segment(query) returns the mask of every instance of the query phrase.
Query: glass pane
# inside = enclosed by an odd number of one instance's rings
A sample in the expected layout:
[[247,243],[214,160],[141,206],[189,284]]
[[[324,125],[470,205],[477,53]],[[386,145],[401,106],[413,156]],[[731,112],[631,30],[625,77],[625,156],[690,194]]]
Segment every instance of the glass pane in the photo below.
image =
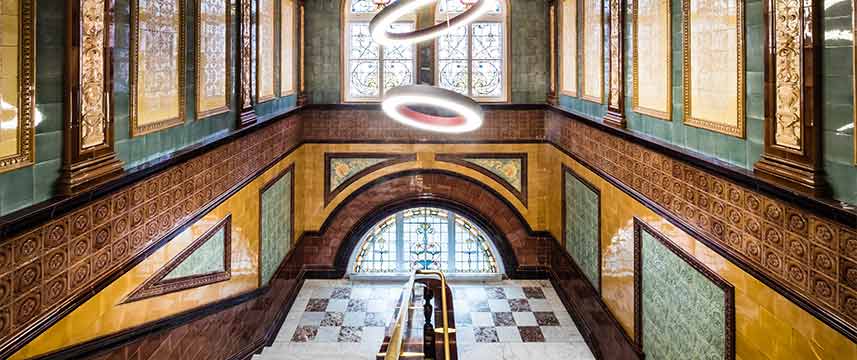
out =
[[473,59],[501,59],[503,50],[503,40],[502,27],[500,23],[476,23],[472,25],[473,29],[473,40],[472,55]]
[[448,230],[448,216],[444,210],[429,208],[417,208],[404,211],[404,243],[406,255],[408,259],[409,270],[419,269],[430,270],[446,270],[448,241],[449,237]]
[[439,61],[439,86],[442,88],[458,92],[467,95],[467,61]]
[[[441,15],[448,11],[451,13],[450,16],[455,15],[452,13],[459,13],[464,11],[468,8],[459,0],[438,0],[438,11]],[[496,14],[501,12],[501,5],[500,0],[494,0],[496,5],[488,14]]]
[[440,60],[467,59],[468,48],[467,37],[467,31],[466,27],[460,27],[438,38],[438,57]]
[[368,23],[350,23],[350,46],[349,59],[379,59],[379,47],[372,39],[369,31],[369,27]]
[[473,96],[480,97],[497,97],[502,95],[503,88],[502,85],[502,61],[496,60],[478,60],[473,62],[472,86]]
[[364,236],[361,247],[358,250],[354,268],[354,272],[394,272],[397,270],[396,251],[396,231],[395,220],[396,216],[392,215],[377,225]]
[[399,86],[408,85],[413,83],[414,75],[413,69],[414,65],[412,60],[407,60],[403,61],[384,61],[384,89],[387,90]]
[[[384,59],[396,59],[400,60],[405,59],[413,59],[414,46],[410,45],[404,45],[400,46],[389,46],[384,48]],[[399,33],[412,31],[414,26],[412,23],[396,23],[391,26],[391,33]]]
[[455,268],[456,272],[470,273],[494,273],[498,272],[495,258],[492,254],[488,243],[481,230],[463,217],[455,215],[455,237],[456,241],[455,248],[456,253],[455,258]]
[[[378,10],[376,5],[370,0],[351,0],[351,13],[372,13]],[[336,3],[339,4],[339,2]]]
[[349,92],[351,97],[373,97],[379,95],[379,72],[378,70],[379,64],[377,60],[350,60],[349,79]]

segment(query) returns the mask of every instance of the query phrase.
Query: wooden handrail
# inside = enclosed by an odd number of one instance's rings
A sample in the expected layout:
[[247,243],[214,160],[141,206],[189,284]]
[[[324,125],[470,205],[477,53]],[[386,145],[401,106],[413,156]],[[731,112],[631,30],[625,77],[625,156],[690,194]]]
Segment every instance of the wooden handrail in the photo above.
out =
[[444,341],[444,359],[448,360],[451,359],[450,353],[449,327],[447,297],[447,285],[445,276],[441,271],[435,270],[416,270],[414,274],[425,275],[435,275],[439,277],[441,284],[440,288],[441,290],[441,300],[442,326]]
[[393,324],[393,328],[384,358],[386,360],[398,360],[402,352],[403,348],[402,343],[404,339],[402,335],[407,326],[410,310],[410,305],[412,300],[416,271],[411,273],[408,281],[403,287],[399,308],[398,316]]

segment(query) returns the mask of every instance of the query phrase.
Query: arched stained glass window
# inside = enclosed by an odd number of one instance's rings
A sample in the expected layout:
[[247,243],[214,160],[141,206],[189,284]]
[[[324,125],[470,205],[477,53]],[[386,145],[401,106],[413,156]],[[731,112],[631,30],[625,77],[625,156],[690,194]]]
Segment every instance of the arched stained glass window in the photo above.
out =
[[[398,86],[413,84],[416,78],[415,65],[416,67],[415,46],[402,46],[386,47],[380,46],[372,40],[369,30],[369,23],[380,9],[370,0],[349,0],[344,9],[345,27],[343,34],[343,82],[344,86],[343,101],[348,102],[371,102],[380,101],[385,91]],[[410,15],[395,23],[391,27],[391,32],[404,32],[413,31],[415,27],[415,16]]]
[[[469,96],[478,101],[489,102],[499,102],[508,100],[508,89],[506,85],[508,61],[508,36],[506,16],[506,0],[497,0],[495,8],[468,26],[458,28],[437,39],[437,83],[439,87],[455,91]],[[443,23],[468,9],[458,0],[439,0],[434,22]]]
[[467,273],[496,274],[501,272],[492,243],[484,231],[464,216],[440,208],[420,207],[405,210],[389,216],[372,227],[362,238],[355,253],[352,269],[354,273],[406,273],[416,269],[433,270],[441,270],[448,273]]

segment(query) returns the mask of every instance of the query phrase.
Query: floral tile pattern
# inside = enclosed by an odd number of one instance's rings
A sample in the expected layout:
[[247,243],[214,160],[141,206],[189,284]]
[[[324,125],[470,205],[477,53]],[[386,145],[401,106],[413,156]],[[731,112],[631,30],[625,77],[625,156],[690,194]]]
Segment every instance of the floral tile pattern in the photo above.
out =
[[523,190],[523,161],[519,158],[466,158],[465,156],[462,160],[483,168],[491,172],[510,184],[515,189],[519,191],[519,192]]
[[569,169],[564,169],[564,211],[565,215],[564,224],[564,240],[566,249],[596,289],[600,289],[600,194],[589,185],[574,175]]
[[263,188],[261,195],[261,236],[260,285],[267,285],[277,268],[282,262],[291,247],[292,229],[293,172],[290,168]]
[[336,189],[342,184],[362,170],[390,159],[386,157],[372,158],[362,158],[334,158],[330,159],[330,174],[328,174],[330,183],[330,189],[332,190]]

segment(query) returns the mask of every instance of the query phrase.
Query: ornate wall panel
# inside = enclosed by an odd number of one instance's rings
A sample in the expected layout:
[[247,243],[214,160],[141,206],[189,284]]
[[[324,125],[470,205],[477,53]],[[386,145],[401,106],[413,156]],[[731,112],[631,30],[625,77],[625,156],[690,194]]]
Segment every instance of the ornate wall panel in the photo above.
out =
[[196,85],[197,96],[196,103],[197,119],[229,111],[229,95],[231,91],[230,79],[231,70],[230,17],[229,0],[200,0],[197,7],[197,18]]
[[625,23],[624,10],[624,0],[607,0],[609,4],[609,73],[607,106],[607,111],[603,119],[606,124],[623,129],[626,125],[625,116],[624,84],[625,80],[624,73],[624,27]]
[[569,168],[563,166],[563,241],[565,248],[596,290],[600,292],[601,284],[601,249],[600,226],[601,211],[600,198],[600,190],[575,173]]
[[416,160],[416,154],[365,153],[329,153],[325,155],[325,182],[324,189],[326,203],[333,199],[339,192],[361,177],[378,169],[399,163]]
[[560,93],[569,96],[577,96],[578,92],[578,49],[577,45],[578,41],[577,20],[577,0],[561,0],[560,13],[560,34],[559,39],[560,59]]
[[600,103],[603,102],[604,51],[603,16],[602,0],[583,0],[583,5],[581,12],[583,32],[581,35],[583,48],[582,49],[582,79],[581,83],[583,99]]
[[281,0],[280,33],[280,96],[286,96],[296,93],[296,63],[297,45],[296,6],[294,0]]
[[241,109],[239,117],[239,126],[245,126],[254,123],[256,118],[253,109],[253,103],[254,79],[252,75],[253,71],[253,27],[252,4],[254,0],[238,0],[240,4],[240,76],[240,98],[239,105]]
[[260,246],[259,253],[260,261],[259,282],[260,286],[266,286],[274,275],[291,248],[294,228],[294,167],[290,166],[261,188],[260,195]]
[[528,165],[527,160],[528,155],[525,153],[477,153],[471,154],[460,153],[456,154],[437,154],[435,158],[439,161],[450,162],[470,168],[482,173],[496,181],[512,193],[526,206],[527,204],[527,186],[528,174],[527,169]]
[[184,120],[184,49],[183,0],[135,0],[132,7],[131,46],[131,110],[132,123],[131,132],[134,137],[182,124]]
[[276,86],[278,77],[276,59],[277,59],[276,26],[277,13],[276,0],[258,0],[257,25],[258,29],[257,48],[257,67],[256,71],[257,79],[257,90],[258,102],[264,102],[272,99],[276,97]]
[[636,112],[667,120],[671,120],[671,97],[672,91],[671,72],[671,9],[669,0],[639,0],[633,2],[632,25],[632,49],[633,53],[632,66],[632,109]]
[[727,282],[701,262],[640,220],[634,217],[634,252],[635,280],[634,288],[636,309],[636,339],[649,359],[678,359],[692,353],[701,358],[730,360],[735,359],[735,311],[734,288]]
[[231,279],[231,216],[227,216],[194,241],[124,299],[122,303],[127,303],[175,292],[207,285]]
[[744,59],[743,20],[744,4],[742,0],[710,1],[700,0],[683,0],[684,78],[684,100],[685,124],[743,138],[745,134],[744,107]]
[[20,0],[4,3],[0,10],[1,25],[0,30],[0,173],[33,164],[35,151],[34,136],[35,85],[34,80],[35,54],[34,0]]

